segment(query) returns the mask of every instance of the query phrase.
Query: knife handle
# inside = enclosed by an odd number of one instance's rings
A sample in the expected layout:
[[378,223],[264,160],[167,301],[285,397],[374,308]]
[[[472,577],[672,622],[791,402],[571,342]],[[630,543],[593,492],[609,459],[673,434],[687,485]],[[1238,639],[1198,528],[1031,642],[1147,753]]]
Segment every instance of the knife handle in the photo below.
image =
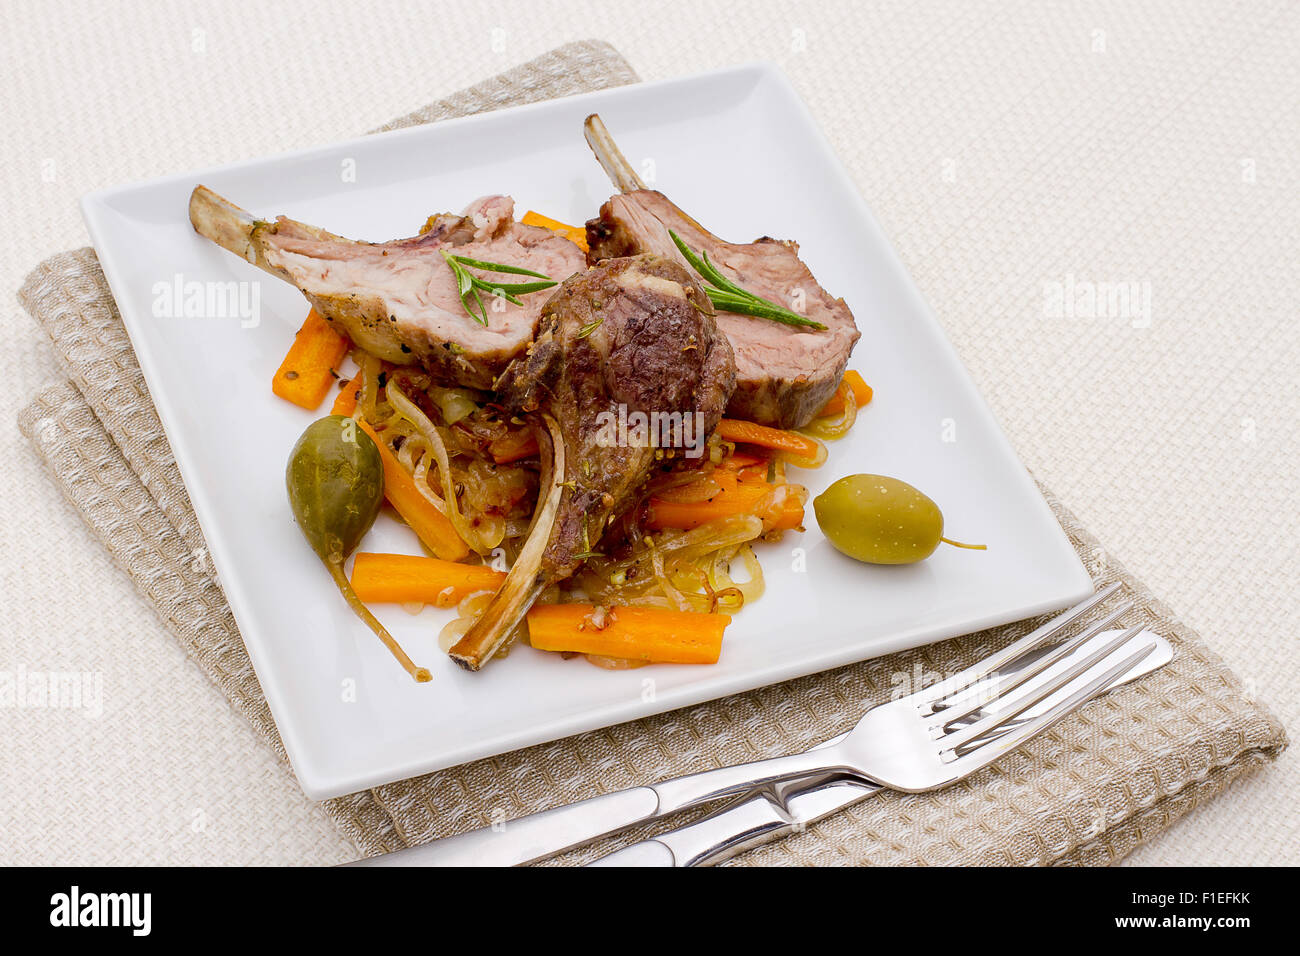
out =
[[636,824],[772,782],[778,779],[827,771],[835,767],[833,747],[678,777],[649,787],[638,787],[603,795],[401,851],[357,862],[361,865],[386,866],[513,866],[540,860]]
[[846,766],[838,746],[829,746],[784,756],[774,757],[697,773],[660,782],[651,788],[658,794],[658,815],[666,815],[719,799],[778,784],[782,781],[840,771],[853,773],[852,766]]
[[711,864],[731,857],[749,848],[787,833],[790,821],[784,819],[778,807],[765,795],[747,795],[702,819],[608,854],[587,865],[598,867],[688,867]]
[[859,781],[831,776],[827,777],[798,779],[746,794],[706,816],[595,860],[587,866],[626,867],[631,866],[686,867],[712,866],[759,846],[785,836],[878,792],[879,786]]
[[647,787],[638,787],[599,796],[418,846],[358,861],[355,866],[515,866],[543,859],[654,817],[658,809],[659,799],[655,791]]

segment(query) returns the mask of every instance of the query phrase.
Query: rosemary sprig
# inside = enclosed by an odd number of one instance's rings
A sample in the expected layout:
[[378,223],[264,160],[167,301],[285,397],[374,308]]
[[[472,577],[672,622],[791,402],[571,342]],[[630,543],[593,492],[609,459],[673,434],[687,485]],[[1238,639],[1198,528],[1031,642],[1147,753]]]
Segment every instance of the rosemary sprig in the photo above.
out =
[[742,288],[724,276],[711,262],[706,250],[701,255],[692,250],[671,228],[669,233],[676,246],[692,267],[705,281],[704,290],[717,310],[769,319],[788,325],[826,331],[826,326]]
[[572,557],[579,560],[586,560],[591,558],[603,556],[600,552],[594,550],[590,542],[586,517],[584,514],[583,521],[583,551],[573,554]]
[[[518,296],[550,288],[559,283],[544,274],[521,267],[457,256],[442,250],[442,254],[457,281],[458,294],[467,313],[472,318],[484,326],[488,325],[486,307],[480,294],[484,291],[491,295],[499,295],[515,305],[523,305]],[[540,280],[535,282],[495,283],[469,272],[467,266],[491,272],[527,276]]]

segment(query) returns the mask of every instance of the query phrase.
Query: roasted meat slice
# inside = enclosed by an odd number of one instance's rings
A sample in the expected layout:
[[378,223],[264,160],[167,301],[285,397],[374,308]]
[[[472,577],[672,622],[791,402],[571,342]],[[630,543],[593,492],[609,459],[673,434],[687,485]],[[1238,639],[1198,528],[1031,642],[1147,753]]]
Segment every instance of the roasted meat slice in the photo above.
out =
[[[521,306],[490,298],[486,327],[468,314],[461,301],[456,278],[442,254],[444,250],[476,260],[527,268],[559,281],[586,267],[579,246],[549,230],[514,222],[512,198],[494,195],[474,201],[462,215],[444,214],[431,217],[419,236],[382,243],[356,242],[290,219],[260,220],[200,185],[190,197],[190,219],[197,232],[246,260],[297,286],[322,316],[341,325],[356,344],[379,357],[399,365],[421,364],[442,383],[487,389],[508,363],[534,338],[541,309],[549,291],[520,296]],[[497,276],[476,270],[491,281],[516,282],[520,276]]]
[[668,233],[671,228],[695,252],[706,252],[719,271],[744,289],[826,325],[826,330],[793,327],[765,319],[719,311],[716,322],[732,343],[737,367],[737,386],[727,410],[730,416],[789,429],[807,424],[835,391],[860,334],[848,305],[825,291],[798,255],[798,243],[764,238],[745,244],[728,243],[713,235],[659,192],[647,189],[619,151],[597,116],[587,118],[586,138],[615,186],[621,190],[601,207],[599,216],[587,222],[589,261],[652,252],[686,262]]
[[607,525],[627,511],[658,460],[698,457],[730,398],[736,373],[728,339],[718,332],[708,298],[684,267],[669,257],[644,255],[609,260],[566,281],[543,308],[540,335],[528,352],[510,365],[496,387],[508,410],[537,422],[544,472],[537,512],[518,559],[486,610],[449,653],[467,669],[477,670],[515,629],[543,589],[571,575],[600,543]]

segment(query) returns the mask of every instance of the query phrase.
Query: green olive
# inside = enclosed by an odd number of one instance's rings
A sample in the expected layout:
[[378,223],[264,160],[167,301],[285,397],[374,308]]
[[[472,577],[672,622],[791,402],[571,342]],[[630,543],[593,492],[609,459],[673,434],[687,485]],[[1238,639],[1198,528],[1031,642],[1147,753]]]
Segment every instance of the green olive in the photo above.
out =
[[334,415],[314,421],[303,433],[292,450],[285,475],[290,503],[301,530],[313,549],[324,562],[341,562],[355,549],[378,515],[383,499],[383,473],[380,453],[373,440],[350,418]]
[[349,606],[364,621],[419,683],[432,679],[427,669],[416,666],[357,596],[343,571],[343,563],[374,523],[383,502],[383,464],[380,451],[370,436],[348,417],[334,415],[315,421],[304,431],[292,449],[286,471],[286,483],[291,507],[299,526],[314,551],[320,557]]
[[867,563],[890,565],[909,564],[925,560],[943,542],[965,547],[984,548],[950,541],[943,537],[944,519],[939,507],[929,498],[914,487],[900,480],[880,475],[860,474],[839,479],[813,501],[818,525],[834,547],[848,556]]

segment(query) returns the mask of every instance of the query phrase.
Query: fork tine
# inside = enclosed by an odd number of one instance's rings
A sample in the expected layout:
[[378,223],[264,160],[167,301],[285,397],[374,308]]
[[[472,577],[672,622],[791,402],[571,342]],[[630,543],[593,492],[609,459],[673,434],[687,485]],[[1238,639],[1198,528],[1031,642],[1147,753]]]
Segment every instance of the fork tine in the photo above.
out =
[[[962,756],[1017,729],[1025,720],[1032,719],[1034,710],[1052,702],[1052,696],[1059,696],[1063,690],[1068,690],[1067,684],[1028,709],[1019,716],[958,749],[962,751],[956,756]],[[1139,668],[1157,668],[1168,662],[1172,653],[1166,642],[1148,630],[1137,636],[1155,640],[1157,653],[1137,664],[1097,696],[1124,683],[1130,682],[1142,674],[1137,672]],[[1019,693],[1036,693],[1036,688],[1031,684]],[[978,719],[978,711],[974,718],[968,716],[967,720]]]
[[1044,644],[1060,631],[1115,593],[1122,586],[1116,581],[1044,624],[999,652],[980,661],[946,681],[916,693],[924,716],[941,709],[944,700],[1004,669],[1019,658]]
[[944,701],[944,707],[937,712],[941,720],[940,728],[944,730],[953,723],[986,708],[995,701],[1006,697],[1009,692],[1033,679],[1092,638],[1106,629],[1133,607],[1132,602],[1126,602],[1089,626],[1077,635],[1062,643],[1027,666],[1008,675],[995,675],[983,683]]
[[1145,625],[1138,624],[1110,639],[1101,647],[1053,678],[1034,688],[1032,693],[1025,694],[1011,706],[1002,709],[956,731],[938,738],[941,751],[956,752],[957,748],[978,738],[1000,726],[1065,687],[1073,680],[1100,663],[1142,631]]
[[1144,646],[1080,688],[1045,713],[1026,722],[1014,730],[958,758],[947,765],[958,779],[974,773],[1009,752],[1018,748],[1031,738],[1047,729],[1111,688],[1116,679],[1150,655],[1159,645],[1153,642]]

